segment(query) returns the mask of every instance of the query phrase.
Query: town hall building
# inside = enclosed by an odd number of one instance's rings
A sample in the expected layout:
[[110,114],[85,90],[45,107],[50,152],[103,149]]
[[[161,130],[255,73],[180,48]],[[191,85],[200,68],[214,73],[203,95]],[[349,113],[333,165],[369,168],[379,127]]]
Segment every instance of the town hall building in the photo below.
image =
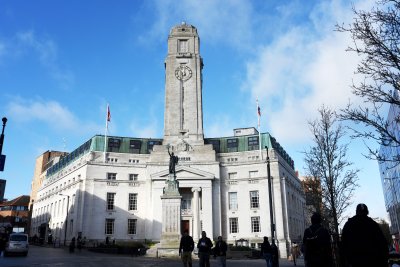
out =
[[[107,237],[118,242],[133,240],[141,241],[148,240],[162,243],[163,235],[169,231],[182,232],[187,229],[196,242],[200,237],[201,231],[206,231],[208,237],[215,240],[220,234],[229,244],[239,244],[259,248],[264,236],[271,238],[271,213],[274,219],[275,239],[281,257],[287,257],[291,242],[301,240],[305,227],[304,209],[305,198],[300,181],[296,174],[293,161],[274,137],[267,133],[260,133],[253,127],[234,129],[231,137],[204,138],[203,124],[202,81],[203,60],[200,54],[200,43],[196,27],[183,23],[172,28],[168,38],[168,52],[165,61],[165,103],[163,136],[158,139],[96,135],[68,154],[60,153],[47,162],[45,167],[33,178],[41,180],[33,196],[32,216],[30,234],[51,233],[53,238],[68,243],[72,237],[83,236],[89,242],[103,242]],[[176,181],[179,206],[172,209],[166,197],[166,184],[171,179]],[[170,151],[179,159],[172,175],[169,169]],[[271,191],[268,187],[267,156],[269,156]],[[272,201],[270,205],[270,191]]]

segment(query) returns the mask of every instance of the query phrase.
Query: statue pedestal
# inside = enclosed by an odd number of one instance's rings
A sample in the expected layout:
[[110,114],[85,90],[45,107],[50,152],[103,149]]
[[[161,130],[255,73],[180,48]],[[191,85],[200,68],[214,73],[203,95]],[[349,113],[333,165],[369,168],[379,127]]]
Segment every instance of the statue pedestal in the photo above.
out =
[[159,254],[167,254],[163,256],[177,256],[180,242],[181,232],[181,196],[179,192],[179,185],[174,174],[169,174],[169,178],[166,182],[166,186],[164,189],[164,193],[161,197],[162,203],[162,230],[160,246],[158,249],[159,256],[162,256]]

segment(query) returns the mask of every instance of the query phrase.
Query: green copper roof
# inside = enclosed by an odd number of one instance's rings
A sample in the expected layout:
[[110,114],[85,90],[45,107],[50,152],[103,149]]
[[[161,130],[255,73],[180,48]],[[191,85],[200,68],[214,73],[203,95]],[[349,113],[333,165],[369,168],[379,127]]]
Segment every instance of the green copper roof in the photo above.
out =
[[[245,135],[243,136],[220,137],[218,138],[205,138],[205,144],[212,144],[217,153],[243,152],[244,151],[259,150],[258,135]],[[268,133],[261,133],[261,148],[264,149],[265,147],[272,148],[294,169],[294,162],[291,158],[278,142]]]
[[[139,138],[107,136],[107,152],[141,154],[149,154],[154,145],[158,145],[162,144],[162,139]],[[237,136],[213,138],[205,138],[205,144],[212,144],[214,149],[218,153],[226,153],[259,150],[258,135],[246,135],[244,136]],[[64,168],[74,161],[90,151],[94,151],[103,152],[105,143],[105,135],[96,135],[90,139],[69,154],[61,158],[59,162],[50,167],[47,171],[47,176],[51,176]],[[291,158],[275,139],[268,133],[261,133],[261,148],[264,149],[265,147],[272,148],[294,169],[294,162]]]

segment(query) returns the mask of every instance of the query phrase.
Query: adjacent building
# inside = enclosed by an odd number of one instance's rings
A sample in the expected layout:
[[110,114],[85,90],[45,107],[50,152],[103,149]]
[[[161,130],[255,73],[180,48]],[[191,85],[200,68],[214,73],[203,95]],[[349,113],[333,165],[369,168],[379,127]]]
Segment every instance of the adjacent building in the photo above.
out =
[[5,201],[0,204],[0,234],[5,233],[5,231],[12,232],[10,231],[17,232],[23,232],[27,233],[28,229],[28,221],[29,211],[28,206],[30,197],[26,195],[22,195],[10,201]]
[[232,136],[213,138],[204,138],[203,124],[202,79],[203,60],[200,55],[200,45],[197,28],[184,23],[171,29],[168,39],[168,51],[165,63],[165,104],[163,137],[159,139],[111,136],[95,135],[73,151],[42,172],[44,179],[39,189],[32,210],[31,236],[46,226],[46,233],[52,233],[53,238],[69,241],[73,236],[84,235],[89,242],[103,241],[108,237],[117,241],[140,240],[160,241],[162,230],[162,195],[169,173],[169,152],[173,152],[180,159],[175,169],[181,197],[181,208],[179,214],[167,214],[167,216],[178,216],[181,222],[180,230],[188,230],[197,242],[203,229],[212,240],[221,234],[230,244],[244,239],[249,246],[258,247],[265,236],[271,237],[271,229],[267,165],[267,151],[269,156],[272,184],[272,205],[277,242],[281,257],[287,257],[291,241],[300,241],[305,228],[303,211],[305,204],[305,198],[300,181],[296,175],[293,161],[277,140],[268,133],[260,133],[253,127],[234,129]]
[[[390,230],[392,235],[395,235],[399,240],[400,236],[400,203],[399,205],[400,197],[400,165],[395,160],[394,162],[390,161],[383,161],[379,163],[380,173],[382,184],[385,202],[386,209],[389,214],[391,225]],[[400,140],[400,123],[399,125],[400,107],[396,104],[391,104],[388,114],[387,120],[390,131],[397,140]],[[394,159],[399,157],[400,153],[400,145],[392,143],[387,143],[387,146],[380,146],[380,155],[387,159]],[[399,99],[398,91],[394,91],[394,98]]]

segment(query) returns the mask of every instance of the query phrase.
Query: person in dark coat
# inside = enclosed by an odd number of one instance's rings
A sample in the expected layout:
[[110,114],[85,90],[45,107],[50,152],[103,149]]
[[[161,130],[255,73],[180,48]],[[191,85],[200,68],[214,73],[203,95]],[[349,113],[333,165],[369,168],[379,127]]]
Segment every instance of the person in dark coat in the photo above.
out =
[[320,213],[314,213],[311,217],[311,221],[312,225],[305,230],[303,237],[303,252],[305,256],[305,262],[307,267],[332,267],[332,253],[330,237],[329,231],[321,225],[322,219]]
[[223,242],[222,236],[218,236],[218,238],[214,248],[214,257],[216,257],[218,262],[219,262],[219,266],[224,267],[226,267],[226,260],[227,244],[224,240]]
[[80,236],[78,236],[77,241],[77,247],[79,252],[81,252],[82,246],[82,237]]
[[210,267],[210,257],[211,249],[213,245],[210,239],[206,236],[206,232],[204,231],[202,231],[202,236],[199,240],[197,246],[198,250],[199,262],[199,266],[202,267]]
[[272,248],[268,240],[268,236],[267,238],[265,235],[264,240],[261,246],[261,253],[262,257],[266,260],[267,267],[272,267]]
[[4,254],[6,243],[6,237],[1,234],[0,235],[0,256],[2,256],[3,252]]
[[346,261],[354,267],[366,266],[383,267],[388,267],[388,244],[378,224],[368,216],[368,207],[364,204],[358,204],[356,210],[356,215],[349,219],[345,224],[342,233],[342,251]]
[[74,252],[75,248],[75,238],[74,236],[71,240],[71,241],[69,245],[69,252],[72,253]]
[[188,230],[185,230],[182,237],[181,237],[179,249],[179,254],[181,257],[183,264],[184,267],[192,267],[192,252],[194,248],[194,242],[192,237],[188,234]]

